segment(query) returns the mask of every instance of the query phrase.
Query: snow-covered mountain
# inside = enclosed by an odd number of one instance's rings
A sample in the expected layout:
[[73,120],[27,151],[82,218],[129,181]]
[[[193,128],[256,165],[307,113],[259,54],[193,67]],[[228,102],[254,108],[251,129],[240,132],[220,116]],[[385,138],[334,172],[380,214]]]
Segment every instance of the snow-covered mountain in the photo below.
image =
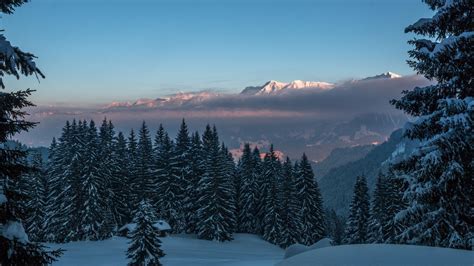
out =
[[241,93],[243,95],[266,95],[279,94],[291,91],[292,90],[308,89],[325,90],[331,89],[335,87],[335,84],[324,82],[309,81],[295,80],[288,83],[272,80],[267,82],[262,86],[253,86],[245,88]]
[[[124,102],[113,102],[106,106],[105,109],[124,108],[136,107],[143,108],[172,107],[178,107],[185,104],[200,103],[214,97],[225,96],[223,94],[210,91],[201,91],[197,92],[182,92],[164,97],[154,99],[142,98],[132,102],[128,101]],[[300,90],[306,90],[312,92],[318,92],[330,90],[338,86],[337,84],[319,81],[309,81],[295,80],[287,83],[274,80],[270,80],[261,86],[248,86],[237,95],[249,96],[272,95],[283,95]],[[403,76],[391,72],[388,72],[365,78],[361,80],[355,80],[353,82],[382,79],[391,79],[400,78]]]
[[384,79],[388,79],[401,78],[402,76],[398,74],[391,72],[387,72],[377,75],[365,78],[362,80],[367,80]]
[[143,98],[139,99],[134,102],[128,102],[130,101],[122,102],[113,102],[104,107],[107,109],[122,108],[137,107],[147,108],[166,107],[171,107],[169,106],[177,107],[186,104],[192,103],[196,104],[211,98],[219,96],[220,94],[215,92],[205,91],[198,92],[182,92],[164,97],[153,99]]

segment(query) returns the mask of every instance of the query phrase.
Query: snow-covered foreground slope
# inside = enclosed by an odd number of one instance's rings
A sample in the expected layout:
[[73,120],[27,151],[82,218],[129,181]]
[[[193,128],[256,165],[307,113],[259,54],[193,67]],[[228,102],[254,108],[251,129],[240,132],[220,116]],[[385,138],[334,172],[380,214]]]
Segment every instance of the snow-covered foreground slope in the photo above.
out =
[[[177,235],[161,238],[163,243],[162,248],[167,255],[160,260],[165,266],[204,265],[252,265],[259,266],[274,265],[282,260],[284,251],[278,247],[269,243],[254,235],[244,234],[235,234],[235,241],[222,243],[196,239],[194,236],[186,235]],[[108,265],[113,266],[126,265],[127,261],[125,253],[128,246],[128,239],[121,237],[114,237],[114,238],[102,241],[89,241],[75,242],[64,244],[46,244],[52,248],[62,248],[67,250],[61,258],[53,266],[66,266],[86,265],[103,266]]]
[[425,247],[419,246],[399,245],[365,244],[367,245],[348,245],[329,247],[307,251],[287,259],[276,265],[281,266],[296,266],[338,265],[414,265],[432,266],[436,265],[457,266],[465,265],[472,266],[474,263],[474,252],[470,251],[441,248]]

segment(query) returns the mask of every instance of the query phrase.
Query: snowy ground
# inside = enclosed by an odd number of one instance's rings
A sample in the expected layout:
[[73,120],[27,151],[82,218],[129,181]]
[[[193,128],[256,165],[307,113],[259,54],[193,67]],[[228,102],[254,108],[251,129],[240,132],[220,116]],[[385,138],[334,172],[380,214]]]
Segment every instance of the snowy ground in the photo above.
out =
[[[283,261],[284,250],[268,243],[257,236],[248,234],[235,234],[235,241],[222,243],[196,239],[193,235],[178,235],[162,238],[163,243],[162,247],[166,255],[161,261],[165,266],[204,265],[208,266],[223,265],[238,266],[236,265],[263,266],[271,265],[286,266],[351,265],[363,266],[378,265],[456,266],[474,266],[474,252],[470,251],[440,248],[402,245],[380,245],[376,244],[364,245],[347,245],[331,247],[324,247],[313,250],[308,250]],[[76,242],[64,244],[46,244],[53,248],[62,248],[67,250],[57,263],[52,266],[81,266],[85,265],[98,266],[115,266],[126,265],[127,261],[125,254],[128,244],[128,239],[121,237],[116,237],[105,241]]]
[[382,265],[406,265],[429,266],[470,266],[474,265],[474,251],[469,251],[444,248],[425,247],[419,246],[397,245],[366,244],[368,245],[348,245],[329,247],[307,251],[287,259],[276,265],[279,266],[307,266],[330,265],[355,265],[359,266]]
[[[162,248],[167,255],[160,260],[165,266],[202,265],[251,265],[259,266],[274,265],[283,259],[284,250],[263,240],[258,236],[247,234],[236,234],[234,241],[222,243],[196,239],[195,237],[188,235],[177,235],[161,238],[163,243]],[[68,265],[66,266],[86,265],[103,266],[108,265],[113,266],[126,265],[127,261],[125,254],[128,244],[128,239],[120,237],[115,237],[111,239],[102,241],[76,242],[64,244],[46,244],[52,248],[62,248],[67,250],[57,263],[52,266],[57,266]]]

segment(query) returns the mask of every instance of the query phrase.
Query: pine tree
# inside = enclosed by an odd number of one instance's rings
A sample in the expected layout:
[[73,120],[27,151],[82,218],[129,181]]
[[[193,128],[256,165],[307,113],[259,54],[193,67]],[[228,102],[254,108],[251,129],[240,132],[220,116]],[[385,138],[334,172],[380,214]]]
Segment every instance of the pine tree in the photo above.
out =
[[355,184],[354,191],[354,195],[350,207],[349,215],[347,220],[345,233],[345,237],[343,241],[346,244],[362,244],[367,243],[369,235],[368,234],[368,230],[370,215],[370,201],[369,197],[367,184],[365,176],[358,176]]
[[261,201],[262,199],[262,220],[263,238],[269,242],[275,244],[280,245],[281,241],[281,235],[283,224],[281,215],[282,205],[281,207],[280,188],[278,182],[281,178],[281,165],[275,153],[272,144],[270,150],[265,156],[262,167],[262,184],[261,188],[262,194]]
[[107,224],[108,212],[107,200],[101,190],[105,187],[105,180],[101,174],[100,147],[99,139],[94,121],[91,120],[87,129],[85,136],[85,141],[82,152],[84,155],[82,174],[80,179],[81,183],[78,197],[80,206],[79,209],[79,219],[77,236],[71,236],[71,240],[100,240],[111,236],[110,228],[106,228]]
[[[156,178],[157,182],[156,191],[157,191],[156,196],[157,196],[155,205],[160,212],[159,214],[160,218],[166,220],[170,225],[174,233],[178,231],[180,221],[181,207],[178,193],[180,190],[180,180],[177,174],[178,172],[175,163],[172,159],[173,158],[174,146],[167,133],[163,131],[164,132],[160,143],[156,147],[155,153],[156,163]],[[161,130],[157,132],[160,134]]]
[[282,174],[283,178],[282,183],[282,189],[281,193],[282,205],[281,214],[283,227],[282,228],[280,246],[285,248],[299,241],[301,231],[300,227],[301,223],[299,214],[300,214],[300,205],[297,194],[295,173],[293,171],[293,166],[291,161],[287,156],[286,160],[282,166]]
[[62,133],[58,143],[55,145],[55,138],[51,144],[48,168],[48,175],[50,191],[48,197],[48,201],[46,205],[46,218],[45,216],[46,233],[45,240],[53,242],[64,242],[69,231],[66,230],[65,226],[68,222],[70,216],[72,218],[71,209],[72,204],[67,201],[71,187],[68,183],[69,171],[69,167],[72,157],[71,147],[72,145],[72,128],[70,122],[66,120],[66,123],[62,130]]
[[[60,227],[59,235],[63,235],[66,237],[59,241],[76,241],[85,239],[85,235],[82,231],[81,219],[82,219],[81,213],[83,210],[84,204],[83,177],[88,175],[88,171],[95,170],[94,166],[90,165],[85,160],[89,159],[93,151],[86,147],[86,143],[91,136],[90,129],[85,121],[81,121],[77,122],[73,119],[70,132],[69,141],[66,148],[67,154],[71,159],[65,162],[69,163],[63,166],[65,170],[64,177],[63,176],[65,183],[64,192],[58,192],[65,194],[63,204],[66,209],[59,210],[65,218],[65,223]],[[96,130],[95,125],[92,125],[94,131]],[[87,168],[82,167],[87,164]],[[96,160],[90,160],[94,162]]]
[[300,243],[307,245],[311,245],[324,237],[325,233],[324,222],[325,222],[324,218],[322,198],[310,163],[305,154],[303,154],[302,158],[296,168],[296,184],[298,199],[300,203],[300,216],[301,226]]
[[136,171],[134,178],[134,189],[137,194],[139,200],[152,198],[153,190],[154,186],[153,155],[153,148],[149,131],[147,126],[145,122],[143,122],[139,132],[139,136],[137,148],[136,167]]
[[[23,119],[28,114],[21,109],[34,105],[26,99],[33,92],[30,90],[6,93],[0,91],[0,227],[4,229],[0,236],[0,265],[46,265],[51,263],[60,255],[61,251],[46,252],[41,245],[29,242],[28,237],[24,231],[22,220],[26,219],[25,213],[18,207],[26,200],[25,196],[15,189],[25,173],[30,169],[25,163],[26,151],[8,148],[5,144],[14,135],[32,128],[34,124]],[[11,45],[4,35],[0,34],[0,81],[0,88],[5,89],[3,77],[7,75],[17,77],[34,75],[45,78],[34,62],[35,56]],[[24,4],[27,0],[15,0],[13,1],[2,1],[0,5],[0,12],[4,14],[12,14],[16,8]],[[15,228],[16,235],[7,234],[10,228]]]
[[256,211],[255,222],[256,222],[255,226],[256,234],[263,235],[263,197],[262,189],[263,183],[263,171],[262,167],[263,163],[261,158],[260,151],[256,145],[252,152],[253,169],[253,173],[256,184],[257,189],[256,200]]
[[191,141],[189,135],[187,126],[184,119],[183,119],[177,135],[174,148],[172,161],[174,162],[174,166],[176,170],[177,181],[175,194],[178,206],[182,206],[177,214],[177,220],[178,222],[176,226],[175,231],[180,233],[185,232],[190,230],[190,223],[191,217],[190,212],[193,208],[192,195],[195,191],[190,190],[191,174],[190,164],[191,156],[190,150],[191,146]]
[[48,185],[42,157],[40,152],[34,152],[32,158],[31,167],[35,170],[26,176],[28,197],[27,207],[30,213],[25,222],[26,226],[26,231],[28,234],[30,240],[38,242],[43,241],[45,228],[44,225],[45,209],[48,191]]
[[227,205],[232,207],[232,213],[226,217],[227,221],[231,228],[231,232],[235,232],[237,226],[236,211],[236,190],[234,181],[237,174],[236,166],[232,155],[227,148],[222,142],[220,152],[220,158],[222,158],[223,182],[224,182],[223,187],[229,190],[230,194],[227,200],[228,200]]
[[43,218],[43,224],[44,228],[43,237],[43,241],[53,242],[55,241],[55,237],[51,228],[54,228],[54,224],[53,220],[58,218],[52,215],[53,208],[56,207],[56,203],[57,195],[53,194],[57,191],[55,188],[60,185],[59,180],[57,180],[57,173],[53,173],[54,165],[57,161],[55,156],[58,146],[56,139],[57,138],[53,138],[52,142],[49,148],[48,158],[45,171],[45,179],[47,180],[47,184],[48,190],[46,194],[45,204],[44,208],[45,212],[45,216]]
[[113,190],[114,196],[115,214],[116,220],[119,226],[121,226],[130,222],[132,218],[131,216],[132,212],[131,200],[133,196],[130,186],[131,175],[130,174],[128,165],[129,161],[128,159],[127,142],[122,132],[119,132],[115,142],[113,155],[114,167],[112,174],[113,177],[111,185]]
[[250,146],[247,142],[244,146],[243,153],[239,165],[239,173],[240,179],[238,183],[239,189],[238,196],[236,199],[238,203],[238,207],[239,211],[237,212],[238,218],[238,231],[245,233],[260,233],[258,215],[259,208],[258,199],[259,193],[259,185],[257,182],[256,168],[257,166],[251,150]]
[[129,181],[128,179],[131,195],[130,193],[129,203],[132,211],[138,208],[138,203],[140,202],[139,197],[140,199],[139,191],[135,190],[138,185],[136,183],[137,181],[136,176],[138,172],[137,168],[138,166],[137,159],[138,161],[138,146],[137,142],[136,135],[132,128],[129,135],[127,145],[127,157],[128,161],[127,165],[129,176]]
[[435,85],[415,88],[411,91],[405,91],[401,99],[392,101],[396,108],[403,110],[411,116],[419,117],[405,133],[408,138],[422,140],[419,150],[406,160],[400,163],[396,167],[407,180],[408,186],[404,196],[411,203],[398,217],[400,222],[407,227],[398,237],[398,242],[444,247],[472,249],[474,241],[474,214],[472,210],[472,202],[474,202],[474,160],[473,108],[474,104],[473,76],[474,70],[474,24],[471,19],[474,9],[473,1],[461,0],[426,0],[425,2],[435,13],[432,18],[423,18],[406,28],[405,31],[428,37],[409,41],[415,48],[409,52],[411,59],[408,63],[412,68],[429,79],[437,81]]
[[399,221],[397,221],[397,214],[404,209],[407,205],[403,197],[403,193],[405,182],[403,179],[396,177],[396,176],[392,169],[390,169],[386,177],[386,183],[385,185],[387,202],[385,204],[385,220],[382,224],[382,229],[384,242],[389,243],[397,243],[396,238],[397,235],[402,232],[402,227]]
[[111,232],[112,231],[118,229],[120,216],[117,207],[118,195],[115,193],[121,193],[113,186],[119,182],[116,180],[117,176],[113,174],[117,167],[117,163],[114,159],[115,134],[114,127],[111,121],[104,118],[99,130],[99,141],[98,158],[100,162],[99,173],[101,180],[100,196],[104,200],[105,206],[104,211],[106,215],[103,227],[103,230]]
[[198,189],[199,185],[199,181],[203,173],[203,157],[202,144],[201,139],[198,132],[195,132],[192,137],[190,151],[191,155],[190,162],[190,181],[188,185],[187,191],[193,191],[190,194],[190,199],[193,204],[191,206],[192,209],[188,212],[189,218],[189,222],[187,230],[187,233],[195,233],[196,231],[198,218],[197,215],[197,211],[199,208],[197,201],[199,198]]
[[199,181],[198,189],[199,197],[197,203],[199,207],[198,211],[197,232],[199,238],[211,240],[226,241],[232,240],[232,231],[234,224],[234,220],[235,207],[232,200],[233,194],[231,180],[227,180],[223,170],[225,167],[225,159],[221,154],[219,145],[219,141],[216,128],[211,129],[207,124],[203,137],[204,171],[203,175]]
[[242,233],[243,231],[241,218],[243,213],[242,214],[243,209],[242,204],[243,203],[242,196],[242,185],[243,187],[242,179],[242,175],[241,158],[239,158],[236,165],[234,178],[233,182],[233,186],[235,206],[235,225],[234,232]]
[[344,235],[344,219],[336,213],[334,209],[326,209],[325,211],[326,227],[326,233],[328,237],[332,239],[331,245],[338,245],[342,244],[343,239]]
[[166,255],[161,249],[161,242],[159,238],[159,230],[152,225],[157,221],[152,205],[147,200],[143,200],[139,203],[139,207],[133,220],[137,227],[132,232],[130,245],[127,251],[127,256],[130,260],[129,265],[157,266],[162,265],[158,259]]
[[369,236],[368,243],[385,243],[384,234],[382,229],[384,224],[387,220],[387,204],[389,199],[387,193],[387,181],[383,174],[379,173],[373,194],[370,215],[371,215],[369,225]]

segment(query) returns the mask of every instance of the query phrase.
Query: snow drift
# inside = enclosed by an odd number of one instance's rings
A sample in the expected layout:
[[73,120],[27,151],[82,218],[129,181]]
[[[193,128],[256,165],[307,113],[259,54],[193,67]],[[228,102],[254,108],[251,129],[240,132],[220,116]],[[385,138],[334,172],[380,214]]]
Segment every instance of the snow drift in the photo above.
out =
[[441,265],[448,265],[452,266],[457,265],[474,265],[474,252],[465,250],[419,246],[403,245],[373,244],[365,244],[363,245],[346,245],[322,248],[308,251],[284,260],[276,265],[281,266],[291,266],[295,265],[302,266],[309,265],[313,266],[320,265],[413,265],[424,265],[428,266]]

